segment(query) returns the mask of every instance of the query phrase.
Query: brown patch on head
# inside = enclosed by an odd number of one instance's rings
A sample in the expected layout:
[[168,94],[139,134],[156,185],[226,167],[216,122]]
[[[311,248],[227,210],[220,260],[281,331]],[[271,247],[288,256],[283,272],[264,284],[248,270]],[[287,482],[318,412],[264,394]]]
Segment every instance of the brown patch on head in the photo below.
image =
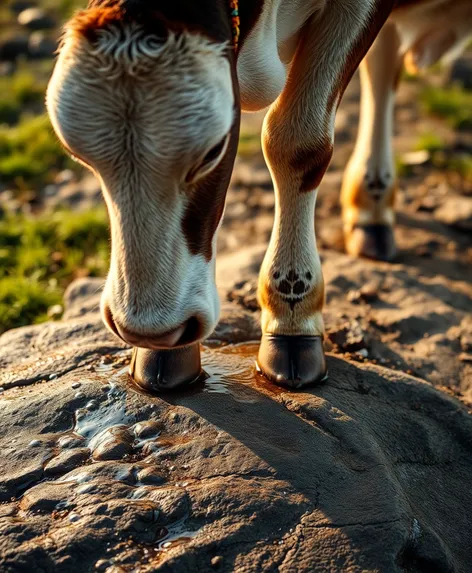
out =
[[240,127],[240,96],[235,66],[231,66],[232,81],[235,99],[234,110],[235,115],[230,134],[230,140],[225,154],[216,168],[193,188],[182,223],[182,229],[190,251],[194,255],[202,254],[208,262],[213,257],[212,246],[213,238],[223,213],[227,191],[237,151]]
[[[105,13],[109,11],[112,16],[114,12],[120,22],[134,22],[140,24],[147,32],[159,35],[169,29],[175,32],[184,31],[199,33],[217,42],[230,42],[232,35],[229,3],[225,1],[219,2],[212,0],[175,0],[171,1],[163,0],[90,0],[87,13],[93,10],[99,10]],[[114,22],[109,20],[109,24]]]
[[93,43],[98,39],[97,32],[104,29],[133,22],[142,26],[144,32],[164,38],[167,38],[168,28],[160,13],[151,9],[142,10],[138,11],[129,9],[124,2],[117,1],[104,3],[92,2],[88,9],[76,13],[67,25],[67,29],[83,36]]

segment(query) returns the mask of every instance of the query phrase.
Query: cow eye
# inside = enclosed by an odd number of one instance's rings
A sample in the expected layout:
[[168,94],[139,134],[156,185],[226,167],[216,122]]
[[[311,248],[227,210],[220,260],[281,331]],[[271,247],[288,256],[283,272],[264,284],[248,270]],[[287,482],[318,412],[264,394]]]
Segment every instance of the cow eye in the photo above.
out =
[[218,164],[227,148],[230,136],[228,133],[221,141],[210,149],[206,154],[198,165],[189,171],[185,179],[186,183],[193,183],[210,173]]
[[202,165],[207,164],[219,158],[225,148],[229,136],[225,136],[220,142],[209,150],[205,156],[203,160]]

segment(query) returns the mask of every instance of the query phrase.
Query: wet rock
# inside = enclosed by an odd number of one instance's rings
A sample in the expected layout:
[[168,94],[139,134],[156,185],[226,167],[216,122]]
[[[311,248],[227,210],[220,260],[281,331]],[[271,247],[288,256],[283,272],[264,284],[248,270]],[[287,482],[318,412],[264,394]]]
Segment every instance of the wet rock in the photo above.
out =
[[190,500],[187,492],[179,488],[161,488],[157,489],[153,489],[149,494],[149,499],[156,503],[159,508],[159,523],[165,525],[182,519],[189,513],[190,505]]
[[81,465],[87,460],[90,454],[90,450],[87,448],[77,448],[79,449],[67,450],[62,452],[46,464],[44,472],[47,477],[64,474]]
[[19,25],[27,28],[32,31],[39,30],[51,29],[55,27],[56,23],[55,19],[40,8],[36,7],[32,7],[26,9],[19,14],[17,20]]
[[59,484],[51,482],[43,482],[29,489],[24,495],[21,501],[20,506],[23,511],[30,512],[51,512],[57,509],[58,506],[62,506],[62,509],[69,505],[64,503],[68,498],[70,493],[70,488],[69,484]]
[[166,478],[161,471],[154,467],[150,466],[143,469],[137,474],[137,481],[143,485],[159,485],[163,484],[166,480]]
[[91,444],[93,458],[99,460],[119,460],[132,453],[133,451],[133,438],[130,432],[127,428],[117,427],[106,429],[106,430],[94,438]]
[[133,428],[133,431],[136,437],[140,439],[147,439],[158,436],[162,429],[162,425],[158,422],[151,420],[147,421],[136,424]]
[[434,213],[435,218],[444,224],[452,226],[464,231],[472,232],[472,198],[464,197],[453,197],[445,199],[441,206]]

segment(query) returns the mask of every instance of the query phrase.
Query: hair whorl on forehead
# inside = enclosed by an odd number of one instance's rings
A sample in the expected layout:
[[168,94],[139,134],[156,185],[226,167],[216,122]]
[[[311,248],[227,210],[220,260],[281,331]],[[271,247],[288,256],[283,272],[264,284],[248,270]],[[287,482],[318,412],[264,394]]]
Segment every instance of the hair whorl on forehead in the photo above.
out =
[[66,28],[85,37],[93,43],[98,39],[100,31],[115,26],[120,27],[131,24],[138,25],[142,29],[144,33],[158,37],[165,41],[168,33],[168,27],[163,17],[157,11],[150,9],[146,9],[134,10],[120,2],[113,1],[101,6],[95,6],[93,4],[88,9],[77,12],[69,22]]
[[[154,12],[148,12],[147,19],[143,12],[132,12],[123,9],[119,4],[104,7],[93,7],[77,13],[66,25],[63,46],[68,45],[68,39],[72,40],[68,47],[82,46],[79,52],[73,50],[79,57],[83,67],[92,71],[87,81],[99,80],[95,73],[106,74],[109,79],[125,74],[135,77],[144,77],[155,68],[156,58],[163,58],[167,64],[190,57],[189,61],[209,53],[222,56],[228,48],[225,44],[216,44],[209,39],[199,34],[194,34],[168,26],[167,22]],[[81,37],[87,41],[85,45],[80,41]],[[79,40],[78,44],[73,40]]]

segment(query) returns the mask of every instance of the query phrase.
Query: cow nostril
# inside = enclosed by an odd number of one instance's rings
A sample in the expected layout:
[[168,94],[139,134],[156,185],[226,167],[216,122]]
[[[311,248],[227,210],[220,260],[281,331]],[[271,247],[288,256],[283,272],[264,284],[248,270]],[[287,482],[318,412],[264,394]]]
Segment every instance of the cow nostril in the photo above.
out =
[[199,320],[194,316],[187,320],[185,327],[185,330],[178,342],[178,346],[182,346],[190,344],[196,341],[200,337],[201,331],[201,325]]

